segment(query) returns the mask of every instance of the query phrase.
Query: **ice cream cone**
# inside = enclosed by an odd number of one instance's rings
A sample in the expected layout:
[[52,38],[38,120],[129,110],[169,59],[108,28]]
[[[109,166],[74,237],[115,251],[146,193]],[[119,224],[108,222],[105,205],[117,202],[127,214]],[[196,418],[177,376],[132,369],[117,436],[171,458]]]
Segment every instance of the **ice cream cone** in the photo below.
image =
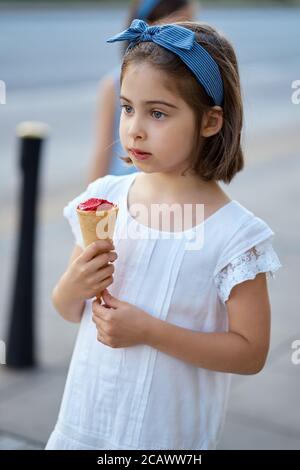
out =
[[[77,207],[77,212],[79,219],[82,234],[85,247],[86,247],[95,241],[102,239],[109,239],[113,242],[113,236],[115,228],[116,219],[118,214],[119,209],[117,205],[113,205],[110,209],[101,210],[101,206],[99,206],[99,210],[82,210]],[[101,305],[102,302],[101,298],[102,296],[102,291],[96,296]]]
[[84,211],[77,208],[77,213],[79,218],[81,230],[85,247],[96,241],[100,239],[109,239],[113,240],[113,236],[115,227],[116,220],[118,213],[119,208],[117,206],[113,206],[110,210],[88,211]]

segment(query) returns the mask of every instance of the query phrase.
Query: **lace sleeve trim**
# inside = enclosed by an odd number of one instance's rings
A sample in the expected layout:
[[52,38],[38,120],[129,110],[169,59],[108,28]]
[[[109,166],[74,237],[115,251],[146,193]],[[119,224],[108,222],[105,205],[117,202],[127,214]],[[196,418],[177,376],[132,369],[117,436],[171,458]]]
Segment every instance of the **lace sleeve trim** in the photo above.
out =
[[215,279],[216,286],[220,297],[224,303],[228,300],[231,290],[234,286],[247,280],[254,279],[258,273],[267,272],[267,278],[271,275],[273,279],[275,277],[274,273],[282,266],[273,248],[271,239],[268,239],[256,245],[239,256],[232,261],[216,274]]

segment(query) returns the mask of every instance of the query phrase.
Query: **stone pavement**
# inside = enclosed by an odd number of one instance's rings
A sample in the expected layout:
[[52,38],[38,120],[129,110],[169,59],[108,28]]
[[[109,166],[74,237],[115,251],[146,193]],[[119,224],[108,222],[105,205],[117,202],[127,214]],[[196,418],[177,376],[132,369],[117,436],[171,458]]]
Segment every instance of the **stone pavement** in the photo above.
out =
[[27,439],[20,436],[17,436],[7,433],[0,432],[0,450],[42,450],[44,446],[43,445],[42,443],[34,442],[36,441],[31,441]]

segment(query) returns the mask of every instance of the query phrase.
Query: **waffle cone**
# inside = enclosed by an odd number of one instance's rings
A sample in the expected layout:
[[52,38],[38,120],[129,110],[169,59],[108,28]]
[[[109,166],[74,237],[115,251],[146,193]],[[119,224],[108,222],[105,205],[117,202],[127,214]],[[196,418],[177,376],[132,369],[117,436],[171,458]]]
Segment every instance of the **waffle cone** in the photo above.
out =
[[79,218],[80,225],[84,243],[86,247],[95,241],[102,239],[109,239],[113,240],[113,236],[115,227],[116,220],[118,213],[119,208],[115,206],[109,210],[97,211],[84,211],[77,209],[77,213]]
[[[115,206],[109,210],[97,211],[84,211],[77,209],[81,230],[85,247],[96,241],[100,239],[111,239],[113,242],[113,237],[115,226],[116,220],[118,213],[119,208]],[[101,305],[102,292],[99,292],[96,296]]]

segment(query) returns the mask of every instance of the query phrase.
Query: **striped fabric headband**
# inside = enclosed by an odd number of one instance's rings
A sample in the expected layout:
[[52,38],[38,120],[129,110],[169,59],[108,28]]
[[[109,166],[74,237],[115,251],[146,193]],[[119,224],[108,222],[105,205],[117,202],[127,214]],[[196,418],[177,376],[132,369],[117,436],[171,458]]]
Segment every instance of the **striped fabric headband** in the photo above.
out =
[[129,48],[140,42],[153,42],[176,54],[194,74],[207,93],[213,100],[216,105],[222,106],[224,94],[223,82],[219,68],[216,62],[203,46],[197,43],[194,32],[187,28],[173,24],[148,26],[143,20],[134,19],[128,29],[108,39],[107,42],[111,43],[119,41],[130,41]]

